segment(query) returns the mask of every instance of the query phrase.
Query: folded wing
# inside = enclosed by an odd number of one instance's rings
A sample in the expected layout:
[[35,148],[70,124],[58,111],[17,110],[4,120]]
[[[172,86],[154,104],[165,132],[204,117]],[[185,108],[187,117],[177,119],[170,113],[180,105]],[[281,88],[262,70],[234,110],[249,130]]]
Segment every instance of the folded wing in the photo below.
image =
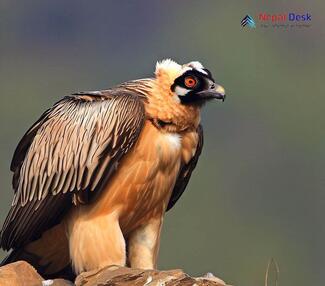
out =
[[195,168],[202,150],[204,137],[203,136],[203,129],[201,125],[199,125],[197,131],[199,139],[198,142],[195,154],[194,155],[190,161],[186,164],[184,164],[181,168],[177,179],[170,199],[167,207],[167,211],[171,209],[179,199],[185,190],[188,183],[190,179],[192,173]]
[[40,119],[27,131],[16,149],[10,169],[14,172],[13,180],[14,196],[12,205],[1,232],[1,247],[7,250],[12,248],[21,246],[37,238],[47,229],[60,222],[64,214],[75,204],[86,203],[99,193],[111,175],[115,171],[120,160],[135,144],[142,129],[145,119],[143,102],[137,93],[120,89],[118,93],[112,91],[112,97],[109,91],[105,91],[105,96],[100,93],[92,93],[66,97],[44,113]]

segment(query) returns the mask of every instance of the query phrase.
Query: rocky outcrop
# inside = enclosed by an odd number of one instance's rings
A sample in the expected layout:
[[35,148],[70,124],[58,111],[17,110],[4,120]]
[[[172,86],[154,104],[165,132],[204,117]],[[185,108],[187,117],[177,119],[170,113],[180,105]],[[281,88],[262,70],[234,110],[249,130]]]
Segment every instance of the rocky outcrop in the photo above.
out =
[[124,285],[127,286],[131,285],[138,286],[158,286],[162,285],[167,286],[188,286],[192,285],[199,286],[223,286],[227,285],[223,281],[209,273],[202,277],[190,277],[181,270],[170,270],[166,271],[150,270],[133,269],[125,267],[113,266],[106,267],[102,269],[83,273],[78,276],[74,284],[71,282],[63,279],[45,280],[41,277],[31,265],[23,261],[19,261],[0,268],[0,286],[66,286],[70,285],[83,286],[120,286]]
[[74,284],[69,281],[63,279],[45,280],[41,277],[31,265],[24,261],[19,261],[0,267],[0,286],[70,286]]
[[0,268],[0,285],[3,286],[28,285],[41,285],[42,280],[44,280],[42,278],[31,265],[23,261],[20,261],[4,266]]
[[206,276],[197,278],[190,277],[181,270],[171,270],[167,271],[147,270],[133,269],[124,267],[110,266],[97,271],[93,271],[80,274],[75,281],[76,286],[93,286],[97,285],[114,286],[130,285],[147,286],[159,285],[174,286],[182,285],[187,286],[198,285],[209,285],[217,286],[226,285],[223,281],[215,277],[211,274],[207,274]]

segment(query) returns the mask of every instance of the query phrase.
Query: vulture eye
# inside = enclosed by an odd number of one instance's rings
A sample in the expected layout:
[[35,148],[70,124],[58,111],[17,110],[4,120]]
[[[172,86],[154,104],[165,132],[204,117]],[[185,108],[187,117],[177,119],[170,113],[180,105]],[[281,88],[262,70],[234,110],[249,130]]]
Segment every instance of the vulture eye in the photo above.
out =
[[189,88],[194,88],[197,84],[197,79],[195,77],[191,76],[187,76],[186,78],[185,76],[184,82],[186,87]]

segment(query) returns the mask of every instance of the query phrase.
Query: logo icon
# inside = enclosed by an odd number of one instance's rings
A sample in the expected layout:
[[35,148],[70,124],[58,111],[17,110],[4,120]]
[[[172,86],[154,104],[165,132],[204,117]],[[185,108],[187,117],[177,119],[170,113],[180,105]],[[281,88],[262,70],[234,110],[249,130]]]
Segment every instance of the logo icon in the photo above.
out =
[[241,21],[241,26],[244,27],[246,26],[250,28],[254,28],[256,27],[254,19],[250,15],[246,15]]

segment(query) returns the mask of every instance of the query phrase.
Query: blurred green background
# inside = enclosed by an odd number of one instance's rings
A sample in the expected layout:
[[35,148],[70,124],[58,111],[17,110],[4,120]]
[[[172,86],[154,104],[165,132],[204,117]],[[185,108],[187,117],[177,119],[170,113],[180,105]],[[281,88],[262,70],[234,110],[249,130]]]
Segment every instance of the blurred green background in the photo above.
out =
[[[211,103],[206,106],[202,118],[205,131],[205,147],[197,168],[185,193],[177,205],[165,217],[159,264],[160,269],[182,268],[193,276],[211,271],[233,285],[263,285],[266,266],[272,256],[280,266],[280,285],[324,285],[325,247],[325,192],[325,151],[325,115],[324,68],[325,64],[324,1],[248,1],[118,1],[69,1],[57,0],[17,1],[1,0],[0,9],[0,180],[1,184],[0,221],[4,220],[12,198],[10,162],[14,150],[20,138],[43,111],[63,96],[75,91],[106,88],[127,80],[152,76],[156,60],[170,57],[181,63],[198,60],[211,70],[217,81],[225,87],[228,95],[225,103]],[[259,12],[285,13],[292,12],[312,14],[311,28],[261,28],[257,22],[257,29],[241,28],[240,21],[248,13],[256,19]]]

